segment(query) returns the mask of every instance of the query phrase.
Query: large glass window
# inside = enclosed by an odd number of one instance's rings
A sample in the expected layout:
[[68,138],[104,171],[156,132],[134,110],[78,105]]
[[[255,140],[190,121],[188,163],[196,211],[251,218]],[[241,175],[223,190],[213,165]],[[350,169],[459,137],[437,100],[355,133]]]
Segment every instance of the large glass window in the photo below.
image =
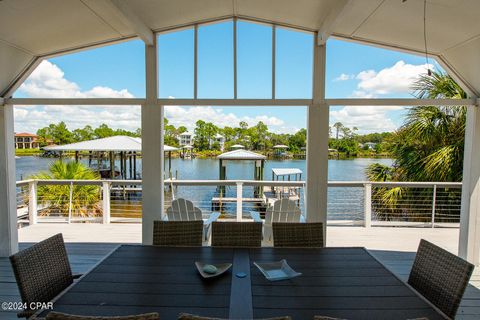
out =
[[142,40],[133,40],[126,42],[68,54],[45,60],[38,66],[14,94],[18,98],[140,98],[145,97],[145,47]]
[[[326,69],[326,98],[410,98],[414,93],[412,86],[419,76],[428,72],[425,57],[387,49],[351,42],[334,39],[330,39],[327,44]],[[431,70],[444,72],[432,56],[428,62]]]
[[275,90],[276,94],[276,98],[303,98],[308,99],[312,97],[313,58],[313,34],[309,33],[301,32],[283,28],[276,28],[276,86]]
[[167,98],[171,97],[180,98],[193,98],[194,86],[194,28],[190,29],[167,33],[159,35],[158,39],[159,93],[159,98]]
[[198,26],[198,98],[223,98],[228,99],[233,98],[234,94],[233,59],[233,21],[227,21],[223,22]]
[[237,21],[237,94],[238,98],[245,98],[270,99],[272,96],[272,26],[241,21]]

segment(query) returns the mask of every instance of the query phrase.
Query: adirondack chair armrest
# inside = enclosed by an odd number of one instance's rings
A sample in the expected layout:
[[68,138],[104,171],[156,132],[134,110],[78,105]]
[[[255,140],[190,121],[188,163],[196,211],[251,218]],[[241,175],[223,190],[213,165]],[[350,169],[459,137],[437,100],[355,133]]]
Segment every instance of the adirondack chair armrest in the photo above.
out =
[[251,211],[249,213],[252,219],[256,222],[262,222],[262,220],[260,216],[259,212]]
[[215,221],[220,217],[221,213],[219,212],[212,212],[209,218],[205,220],[204,221],[204,225],[209,225],[213,222]]

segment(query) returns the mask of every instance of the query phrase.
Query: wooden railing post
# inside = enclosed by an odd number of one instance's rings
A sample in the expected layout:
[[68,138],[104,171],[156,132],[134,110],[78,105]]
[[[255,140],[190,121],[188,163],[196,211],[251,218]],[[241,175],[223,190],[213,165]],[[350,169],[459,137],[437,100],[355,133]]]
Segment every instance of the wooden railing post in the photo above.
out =
[[37,218],[38,214],[37,209],[38,211],[37,204],[37,188],[38,186],[36,181],[30,181],[28,184],[28,190],[29,194],[28,199],[28,208],[29,222],[31,225],[37,223]]
[[364,227],[368,228],[371,227],[372,204],[372,186],[369,182],[364,185]]
[[242,216],[243,210],[242,206],[243,204],[243,182],[238,182],[236,183],[237,187],[236,192],[237,190],[236,214],[236,220],[238,221],[242,221]]
[[107,224],[110,223],[110,209],[111,211],[110,204],[110,182],[106,181],[105,180],[102,184],[102,204],[103,220],[103,224]]

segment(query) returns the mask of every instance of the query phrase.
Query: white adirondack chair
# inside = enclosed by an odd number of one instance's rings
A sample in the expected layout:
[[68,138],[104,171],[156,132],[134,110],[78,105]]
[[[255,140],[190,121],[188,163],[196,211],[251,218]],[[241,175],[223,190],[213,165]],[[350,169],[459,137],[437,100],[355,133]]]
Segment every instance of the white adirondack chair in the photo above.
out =
[[304,218],[301,213],[301,209],[297,205],[295,201],[286,198],[275,201],[273,206],[267,208],[265,215],[265,220],[263,221],[260,216],[258,212],[252,212],[250,213],[254,221],[259,222],[263,222],[263,236],[264,240],[272,241],[272,224],[275,222],[304,222]]
[[166,210],[167,216],[167,221],[186,221],[203,220],[204,227],[203,232],[204,239],[208,241],[210,231],[210,227],[211,223],[219,218],[220,214],[219,212],[212,212],[208,219],[203,219],[203,215],[201,210],[197,207],[190,201],[182,198],[179,198],[172,201],[171,206]]

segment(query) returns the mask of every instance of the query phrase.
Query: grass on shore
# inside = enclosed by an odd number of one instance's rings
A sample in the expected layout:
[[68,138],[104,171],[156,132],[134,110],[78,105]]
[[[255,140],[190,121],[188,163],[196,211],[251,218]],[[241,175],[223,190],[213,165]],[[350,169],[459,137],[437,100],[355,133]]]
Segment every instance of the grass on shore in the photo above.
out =
[[43,151],[39,149],[16,149],[15,152],[16,156],[26,156],[39,155],[43,153]]

